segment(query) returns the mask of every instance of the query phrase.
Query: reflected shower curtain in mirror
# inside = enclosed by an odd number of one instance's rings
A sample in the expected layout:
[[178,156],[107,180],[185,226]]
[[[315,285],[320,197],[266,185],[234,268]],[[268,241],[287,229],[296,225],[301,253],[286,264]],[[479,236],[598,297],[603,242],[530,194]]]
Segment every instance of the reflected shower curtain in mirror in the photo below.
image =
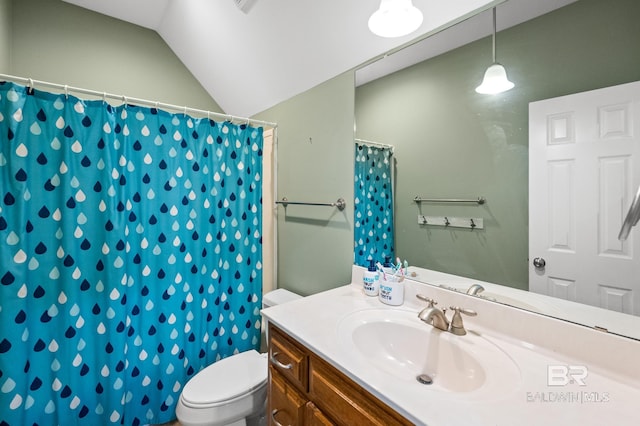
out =
[[206,365],[236,352],[257,348],[260,341],[262,193],[262,129],[212,121],[133,105],[112,106],[102,101],[85,101],[74,97],[34,90],[12,83],[0,84],[0,425],[90,425],[163,423],[175,418],[175,406],[184,383]]
[[355,143],[354,216],[354,264],[367,267],[370,259],[383,262],[386,256],[394,257],[392,169],[393,153],[391,147],[379,147],[360,143]]

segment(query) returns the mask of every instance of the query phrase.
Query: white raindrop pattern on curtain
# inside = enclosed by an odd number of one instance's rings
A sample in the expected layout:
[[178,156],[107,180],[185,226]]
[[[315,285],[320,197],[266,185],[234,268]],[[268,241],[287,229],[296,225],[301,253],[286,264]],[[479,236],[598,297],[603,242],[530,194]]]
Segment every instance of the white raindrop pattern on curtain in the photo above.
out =
[[354,264],[361,266],[368,267],[370,258],[377,262],[383,262],[386,257],[394,258],[394,242],[392,170],[392,153],[390,148],[369,146],[370,145],[355,143],[354,215]]
[[259,346],[261,291],[261,215],[262,129],[223,123],[129,105],[113,107],[105,103],[28,89],[14,83],[0,83],[0,425],[144,424],[165,422],[173,418],[178,396],[187,379],[212,362],[232,354]]

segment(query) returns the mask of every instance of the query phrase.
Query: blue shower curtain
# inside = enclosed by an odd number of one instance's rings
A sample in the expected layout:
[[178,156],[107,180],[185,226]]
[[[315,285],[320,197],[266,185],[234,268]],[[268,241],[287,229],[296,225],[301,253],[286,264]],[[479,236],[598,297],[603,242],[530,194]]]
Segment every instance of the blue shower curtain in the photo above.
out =
[[0,83],[0,425],[135,425],[165,422],[175,418],[175,406],[185,381],[207,365],[228,355],[257,347],[260,341],[262,196],[262,128],[213,121],[131,105],[117,106],[31,89],[12,83]]
[[393,160],[392,148],[373,146],[356,142],[355,146],[354,219],[354,264],[361,266],[369,266],[369,258],[382,263],[387,256],[394,259],[393,190],[392,186]]

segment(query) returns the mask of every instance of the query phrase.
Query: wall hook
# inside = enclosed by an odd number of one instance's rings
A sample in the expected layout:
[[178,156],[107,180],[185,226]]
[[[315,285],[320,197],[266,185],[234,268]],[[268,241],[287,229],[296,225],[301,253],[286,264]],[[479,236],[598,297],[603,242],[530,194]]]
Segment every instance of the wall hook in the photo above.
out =
[[421,225],[437,226],[451,228],[465,228],[475,230],[479,230],[484,229],[484,222],[483,218],[458,217],[438,216],[429,216],[421,214],[417,214],[417,221],[420,226]]

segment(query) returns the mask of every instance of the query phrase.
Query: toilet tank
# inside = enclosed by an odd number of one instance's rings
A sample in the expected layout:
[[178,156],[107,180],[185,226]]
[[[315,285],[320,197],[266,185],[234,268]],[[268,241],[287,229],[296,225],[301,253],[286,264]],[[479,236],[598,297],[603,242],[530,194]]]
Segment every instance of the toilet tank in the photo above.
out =
[[277,289],[267,293],[263,296],[262,303],[262,307],[266,308],[280,304],[299,299],[303,296],[301,296],[285,289]]
[[[302,298],[302,296],[284,289],[276,289],[263,295],[262,305],[263,309]],[[267,322],[264,318],[261,324],[261,337],[260,352],[267,352],[267,338],[266,334],[267,326],[266,328]]]

